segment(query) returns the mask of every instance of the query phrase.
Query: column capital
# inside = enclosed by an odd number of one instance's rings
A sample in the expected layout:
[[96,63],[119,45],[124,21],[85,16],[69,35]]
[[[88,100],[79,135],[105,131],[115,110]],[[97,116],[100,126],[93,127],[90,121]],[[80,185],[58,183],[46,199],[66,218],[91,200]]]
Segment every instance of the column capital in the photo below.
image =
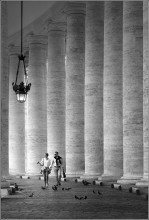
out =
[[54,21],[50,22],[48,25],[47,23],[47,28],[48,34],[53,35],[54,33],[54,36],[58,35],[59,36],[60,35],[65,36],[66,34],[66,22],[55,22]]
[[64,13],[68,14],[66,15],[75,14],[84,14],[85,16],[86,12],[86,3],[85,2],[81,2],[75,1],[77,2],[67,2],[67,3],[64,9]]
[[[19,55],[21,52],[21,47],[20,46],[16,46],[13,44],[9,44],[8,47],[9,55]],[[24,54],[28,52],[29,48],[27,47],[23,47],[23,50]]]
[[37,35],[32,34],[28,35],[28,40],[29,44],[40,44],[47,45],[48,39],[49,38],[45,35]]
[[54,21],[50,22],[48,25],[47,23],[47,28],[48,32],[53,31],[61,31],[65,32],[66,30],[66,22],[55,22]]

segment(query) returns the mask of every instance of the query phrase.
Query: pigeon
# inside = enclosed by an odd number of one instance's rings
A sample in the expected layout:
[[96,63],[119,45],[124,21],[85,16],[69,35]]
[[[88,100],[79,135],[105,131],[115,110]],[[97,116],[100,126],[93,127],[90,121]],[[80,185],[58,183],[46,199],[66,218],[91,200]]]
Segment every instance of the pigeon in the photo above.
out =
[[62,188],[62,190],[70,190],[72,188],[69,187],[67,188]]
[[75,199],[79,199],[79,197],[75,195]]
[[17,184],[15,182],[15,188],[17,192],[19,189]]
[[75,195],[75,199],[82,200],[87,199],[87,196],[83,197],[79,197]]
[[66,190],[70,190],[72,188],[69,187],[67,188],[64,189]]
[[34,193],[33,192],[30,196],[29,194],[29,197],[33,197]]
[[96,193],[93,189],[93,193],[96,194]]
[[53,185],[55,186],[52,186],[52,188],[55,192],[57,190],[57,186]]
[[22,188],[17,189],[20,191],[21,191],[24,189]]
[[98,194],[101,195],[103,194],[98,190]]
[[81,182],[85,185],[87,185],[91,184],[91,183],[85,180],[84,180]]

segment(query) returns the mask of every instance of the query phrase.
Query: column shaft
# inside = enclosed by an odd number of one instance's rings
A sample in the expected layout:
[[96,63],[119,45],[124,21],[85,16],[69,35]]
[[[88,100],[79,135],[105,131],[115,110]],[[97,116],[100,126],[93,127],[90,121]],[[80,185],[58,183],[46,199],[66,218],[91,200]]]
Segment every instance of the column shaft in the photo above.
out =
[[103,49],[104,43],[103,45],[104,35],[104,2],[86,2],[86,28],[85,32],[86,36],[85,45],[85,175],[83,176],[98,176],[102,174],[103,170]]
[[148,1],[143,1],[143,135],[143,147],[144,152],[143,169],[143,177],[146,179],[148,179],[148,165],[149,141],[149,80],[148,61]]
[[47,118],[46,95],[46,83],[47,71],[46,67],[47,53],[47,40],[46,36],[34,35],[29,38],[29,80],[32,84],[31,89],[28,95],[28,116],[27,114],[28,119],[27,124],[27,138],[26,161],[26,174],[39,174],[40,167],[37,165],[37,161],[41,160],[41,157],[43,157],[47,151]]
[[[15,82],[19,59],[18,60],[18,55],[19,55],[21,51],[20,47],[10,47],[9,50],[9,55],[10,53],[9,60],[9,111],[9,158],[10,170],[10,174],[16,174],[21,175],[25,173],[25,103],[20,103],[17,101],[16,94],[13,90],[12,86],[12,82]],[[18,76],[17,84],[19,85],[22,80],[23,82],[24,74],[22,62],[20,62],[20,66]]]
[[58,22],[60,23],[53,22],[53,23],[49,25],[48,40],[48,70],[47,83],[48,81],[47,88],[47,127],[48,131],[47,132],[48,152],[52,157],[54,153],[57,150],[62,157],[65,165],[65,23]]
[[132,181],[134,182],[138,179],[142,177],[143,173],[143,2],[123,2],[123,175],[122,180],[131,182]]
[[7,32],[7,3],[8,2],[5,1],[1,2],[1,81],[0,79],[1,85],[1,93],[0,91],[1,97],[1,113],[0,111],[1,119],[1,126],[0,124],[1,130],[0,135],[2,136],[0,138],[1,142],[1,177],[8,176],[9,172],[9,142],[8,144],[9,136],[8,130],[9,128],[9,116],[8,118],[9,112],[9,103],[8,105],[9,99],[9,76],[8,71],[9,73],[8,66],[8,60],[7,37],[8,39]]
[[[84,4],[76,4],[78,9],[75,8],[75,3],[73,3],[71,7],[68,11],[67,20],[67,29],[66,52],[66,174],[69,175],[78,176],[84,173],[85,166],[84,161],[84,73],[85,69],[84,65],[85,51],[85,16],[83,12],[84,10]],[[75,11],[72,10],[75,9]]]
[[122,13],[123,11],[123,2],[115,2],[105,2],[105,9],[104,32],[104,80],[103,84],[104,88],[104,132],[104,173],[102,178],[117,178],[122,176],[123,170],[123,137],[122,114],[122,31],[123,23],[122,25],[123,17]]
[[143,179],[142,179],[136,183],[136,185],[141,186],[148,186],[148,172],[149,146],[149,81],[148,62],[148,1],[143,1]]

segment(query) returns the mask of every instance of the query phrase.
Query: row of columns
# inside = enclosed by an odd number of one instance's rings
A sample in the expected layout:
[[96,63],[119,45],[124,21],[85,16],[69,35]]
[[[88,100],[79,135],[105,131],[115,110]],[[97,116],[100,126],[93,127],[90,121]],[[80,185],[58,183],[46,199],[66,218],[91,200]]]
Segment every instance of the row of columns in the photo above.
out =
[[[36,163],[47,150],[52,155],[55,150],[59,151],[66,163],[66,172],[68,176],[100,177],[98,179],[119,179],[119,182],[137,181],[143,177],[147,177],[148,127],[147,123],[143,124],[143,119],[148,121],[148,74],[147,70],[148,66],[147,61],[147,17],[146,15],[148,6],[146,2],[86,2],[86,9],[84,3],[77,3],[69,2],[69,5],[64,10],[67,15],[67,36],[65,31],[66,25],[63,23],[49,23],[48,28],[48,70],[46,70],[47,41],[46,37],[40,36],[31,36],[29,40],[29,81],[33,84],[28,96],[27,129],[25,155],[25,172],[22,167],[22,172],[29,174],[34,174],[40,172]],[[10,149],[10,158],[19,156],[19,150],[16,146],[16,151]],[[10,146],[14,145],[13,144],[12,137],[10,140]],[[65,34],[66,36],[66,49],[65,46]],[[17,108],[14,103],[12,108]],[[18,140],[17,146],[21,146]],[[18,128],[22,124],[18,123]]]

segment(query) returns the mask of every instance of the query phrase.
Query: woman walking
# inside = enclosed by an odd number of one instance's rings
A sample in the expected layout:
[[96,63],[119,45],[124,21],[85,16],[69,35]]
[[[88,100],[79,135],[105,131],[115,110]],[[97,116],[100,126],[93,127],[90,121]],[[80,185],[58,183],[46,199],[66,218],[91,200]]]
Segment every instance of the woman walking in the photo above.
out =
[[42,158],[41,162],[38,162],[38,164],[39,164],[42,166],[42,170],[41,168],[44,178],[44,180],[45,186],[41,188],[47,188],[49,184],[48,182],[49,178],[48,176],[51,172],[51,169],[49,167],[51,163],[51,160],[49,158],[49,154],[47,153],[45,153],[45,157],[43,158]]

